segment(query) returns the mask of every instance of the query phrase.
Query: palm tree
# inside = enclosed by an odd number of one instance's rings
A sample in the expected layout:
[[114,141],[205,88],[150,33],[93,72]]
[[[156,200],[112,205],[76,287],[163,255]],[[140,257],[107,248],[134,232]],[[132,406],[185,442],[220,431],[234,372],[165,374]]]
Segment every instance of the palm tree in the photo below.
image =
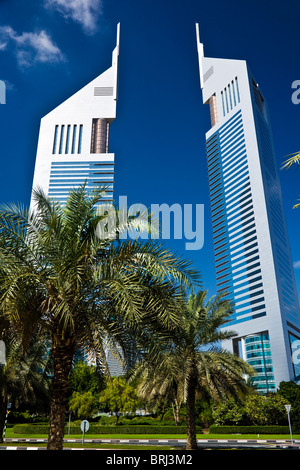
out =
[[290,157],[284,162],[282,168],[289,168],[294,164],[300,164],[300,152],[296,152],[294,153],[286,156]]
[[[184,392],[184,370],[178,367],[178,358],[174,351],[164,351],[162,356],[161,351],[154,358],[152,350],[149,356],[145,356],[144,360],[137,363],[135,367],[129,372],[129,382],[133,381],[137,381],[137,392],[141,399],[147,402],[151,409],[155,408],[162,403],[166,405],[171,405],[173,413],[175,425],[178,425],[180,409],[183,402]],[[160,345],[162,345],[160,340]]]
[[[283,169],[290,169],[291,167],[292,166],[296,164],[300,165],[300,152],[296,152],[287,156],[290,157],[286,160],[282,166]],[[293,205],[293,208],[297,208],[300,207],[300,203]]]
[[[35,192],[36,209],[32,214],[16,206],[6,206],[0,212],[0,310],[18,328],[25,344],[30,337],[46,331],[50,339],[50,353],[53,365],[53,371],[48,450],[62,450],[68,381],[75,351],[82,347],[87,352],[92,352],[97,363],[105,363],[105,345],[109,339],[111,349],[115,347],[116,354],[121,349],[120,360],[129,361],[133,356],[135,349],[144,344],[154,331],[165,332],[174,327],[179,320],[178,300],[182,297],[178,287],[183,283],[187,287],[198,280],[198,275],[191,267],[189,262],[177,258],[161,246],[150,241],[130,240],[114,241],[110,233],[100,237],[98,231],[99,222],[106,216],[97,212],[97,205],[104,192],[100,189],[88,196],[84,186],[71,192],[64,206],[48,198],[40,191]],[[123,228],[119,224],[118,231]]]
[[187,416],[187,449],[197,449],[195,407],[196,393],[205,397],[208,392],[212,398],[216,400],[230,396],[237,397],[247,392],[248,388],[243,376],[245,374],[251,375],[255,372],[249,365],[237,356],[221,348],[219,342],[230,339],[235,333],[228,330],[220,330],[224,325],[232,312],[231,302],[225,298],[225,294],[220,294],[208,300],[206,299],[207,291],[201,291],[196,294],[190,294],[183,311],[183,320],[174,332],[171,343],[167,344],[161,354],[154,353],[150,350],[144,361],[139,363],[132,371],[132,378],[140,380],[139,390],[142,395],[151,398],[152,394],[162,394],[169,390],[180,392],[186,404]]
[[0,365],[0,442],[3,442],[3,433],[7,409],[10,400],[16,409],[21,405],[31,407],[37,409],[49,400],[49,385],[48,374],[50,371],[48,358],[46,352],[46,344],[35,339],[29,343],[26,353],[19,339],[7,324],[4,329],[1,323],[1,337],[5,338],[6,352],[6,359],[5,364]]

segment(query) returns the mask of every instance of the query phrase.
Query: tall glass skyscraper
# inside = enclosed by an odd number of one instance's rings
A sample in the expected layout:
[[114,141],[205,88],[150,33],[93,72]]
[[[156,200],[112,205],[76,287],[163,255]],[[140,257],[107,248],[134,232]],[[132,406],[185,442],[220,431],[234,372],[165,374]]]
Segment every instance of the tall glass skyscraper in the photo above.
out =
[[253,381],[261,393],[275,391],[281,381],[300,380],[300,367],[293,359],[293,343],[300,339],[300,310],[283,208],[281,190],[272,140],[269,116],[265,99],[257,83],[244,60],[230,60],[205,57],[197,23],[196,32],[203,103],[210,105],[211,127],[206,134],[206,147],[217,286],[218,292],[227,292],[234,303],[234,311],[226,326],[237,333],[231,344],[224,343],[224,347],[240,355],[252,365],[257,373]]

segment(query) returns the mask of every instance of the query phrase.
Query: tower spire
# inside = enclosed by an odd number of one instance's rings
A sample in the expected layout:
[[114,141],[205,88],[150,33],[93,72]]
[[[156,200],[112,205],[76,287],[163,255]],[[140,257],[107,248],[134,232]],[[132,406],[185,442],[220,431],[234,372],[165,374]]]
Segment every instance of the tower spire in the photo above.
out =
[[119,55],[120,35],[120,23],[118,23],[117,26],[117,31],[116,46],[114,50],[113,49],[112,60],[112,64],[114,68],[114,97],[115,101],[117,98],[118,78],[118,61]]
[[204,56],[204,49],[203,45],[200,41],[199,25],[200,24],[196,23],[196,32],[197,46],[199,61],[199,66],[200,80],[200,84],[202,90],[203,88],[203,73],[202,60]]

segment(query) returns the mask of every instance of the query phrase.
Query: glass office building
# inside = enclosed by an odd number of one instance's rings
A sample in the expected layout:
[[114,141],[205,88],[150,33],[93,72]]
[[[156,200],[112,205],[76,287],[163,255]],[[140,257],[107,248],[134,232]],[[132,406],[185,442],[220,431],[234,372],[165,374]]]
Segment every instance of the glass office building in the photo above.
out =
[[227,292],[234,304],[234,311],[226,327],[235,331],[236,335],[231,344],[224,343],[224,347],[233,351],[252,364],[257,373],[253,381],[261,393],[275,391],[281,381],[300,380],[300,367],[293,358],[293,352],[300,339],[300,310],[283,208],[280,184],[272,140],[269,116],[265,99],[245,60],[233,60],[209,58],[204,56],[203,45],[200,41],[198,24],[196,26],[200,74],[203,102],[209,105],[211,126],[206,135],[206,147],[217,286],[218,292]]

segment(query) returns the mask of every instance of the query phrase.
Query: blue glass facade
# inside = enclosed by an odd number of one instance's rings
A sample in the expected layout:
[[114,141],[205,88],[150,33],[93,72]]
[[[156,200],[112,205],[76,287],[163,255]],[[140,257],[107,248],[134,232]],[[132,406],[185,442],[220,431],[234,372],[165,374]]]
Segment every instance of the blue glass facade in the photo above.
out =
[[269,334],[266,332],[263,333],[250,335],[245,338],[245,357],[247,361],[256,371],[256,376],[252,380],[252,384],[254,385],[258,392],[265,393],[275,391],[275,380],[272,362],[272,355]]
[[243,125],[242,111],[239,110],[207,140],[207,154],[214,246],[216,269],[216,275],[218,291],[226,291],[235,302],[235,309],[228,325],[233,325],[266,315],[263,290],[252,198]]
[[199,25],[195,24],[203,104],[209,104],[211,127],[206,134],[206,144],[216,276],[217,292],[224,292],[233,303],[233,312],[223,329],[235,330],[236,336],[222,344],[224,348],[236,353],[251,364],[257,372],[254,382],[260,393],[276,390],[282,380],[300,380],[300,311],[292,260],[285,220],[279,176],[272,139],[270,123],[266,102],[245,60],[218,59],[204,56],[204,47],[200,40]]
[[[227,292],[229,297],[234,303],[234,311],[226,325],[228,327],[249,321],[266,315],[266,308],[255,221],[253,204],[244,131],[242,111],[240,109],[208,139],[206,144],[214,245],[217,287],[219,292]],[[258,392],[265,393],[275,390],[275,383],[271,352],[268,333],[248,336],[243,340],[244,351],[243,356],[255,370],[257,375],[252,380],[254,385]]]
[[48,195],[65,204],[69,191],[85,184],[88,192],[93,190],[97,187],[101,186],[106,188],[102,201],[112,201],[114,180],[114,162],[75,161],[75,162],[58,161],[51,163],[51,168]]

